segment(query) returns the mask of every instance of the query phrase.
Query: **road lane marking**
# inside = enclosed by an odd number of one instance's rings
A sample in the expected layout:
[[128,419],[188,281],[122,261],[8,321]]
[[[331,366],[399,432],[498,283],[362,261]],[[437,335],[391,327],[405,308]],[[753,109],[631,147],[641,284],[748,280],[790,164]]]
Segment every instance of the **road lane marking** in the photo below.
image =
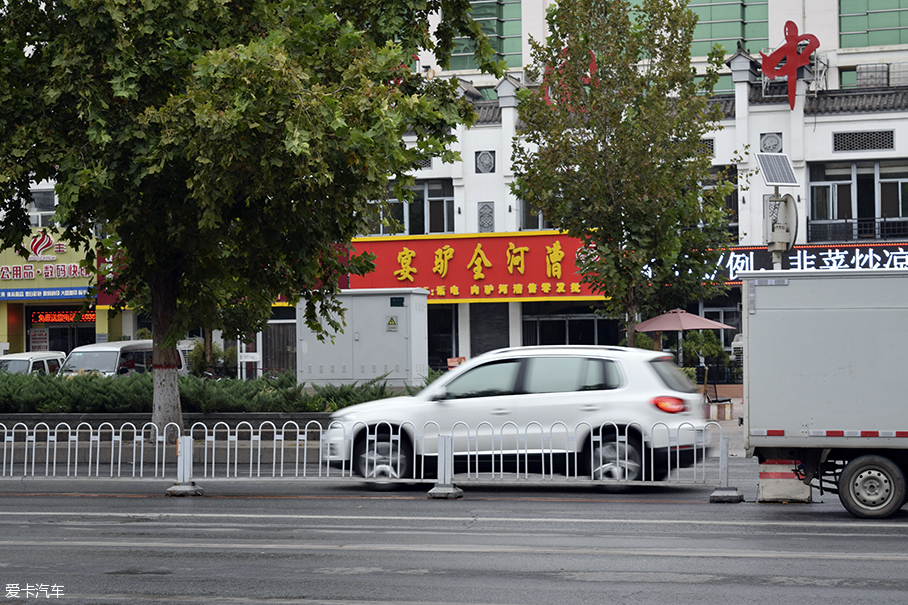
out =
[[[504,517],[458,516],[340,515],[213,513],[198,512],[192,513],[166,512],[126,513],[87,511],[0,511],[0,518],[17,516],[88,517],[161,520],[178,518],[193,519],[231,519],[337,521],[372,521],[427,522],[448,524],[469,522],[476,523],[576,524],[609,526],[630,524],[660,526],[756,527],[815,528],[830,529],[830,522],[743,520],[715,520],[600,518]],[[843,530],[855,528],[873,528],[887,533],[897,529],[908,529],[908,523],[890,519],[886,523],[853,521],[849,519],[839,519],[837,527]]]
[[[738,559],[831,560],[896,562],[908,561],[908,553],[859,553],[804,551],[765,551],[742,548],[731,550],[704,549],[612,548],[521,546],[467,545],[446,544],[443,549],[448,553],[475,554],[528,554],[623,556],[636,556],[678,558]],[[438,544],[413,545],[391,544],[326,544],[310,543],[280,544],[271,542],[225,543],[211,544],[194,542],[149,540],[137,541],[112,541],[106,540],[90,540],[0,540],[0,547],[27,547],[31,549],[58,548],[62,547],[116,549],[163,549],[196,551],[203,550],[314,551],[361,552],[436,553],[440,550]]]

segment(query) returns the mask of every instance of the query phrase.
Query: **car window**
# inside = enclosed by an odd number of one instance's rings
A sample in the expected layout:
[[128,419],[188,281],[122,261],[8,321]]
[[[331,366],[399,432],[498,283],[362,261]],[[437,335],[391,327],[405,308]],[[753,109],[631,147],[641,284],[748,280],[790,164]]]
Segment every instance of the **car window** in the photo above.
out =
[[0,371],[6,371],[10,373],[27,373],[29,365],[28,360],[14,359],[7,359],[5,360],[0,360]]
[[585,378],[581,383],[580,390],[607,390],[619,388],[622,384],[620,371],[616,362],[612,360],[598,359],[587,359]]
[[62,369],[62,373],[79,373],[80,371],[89,372],[97,371],[111,374],[115,373],[117,366],[118,353],[114,351],[76,352],[74,351],[66,360]]
[[445,397],[449,399],[457,399],[490,396],[496,396],[513,394],[517,376],[520,366],[520,360],[510,360],[482,365],[467,371],[454,379],[445,387]]
[[52,374],[56,373],[60,366],[60,362],[57,358],[47,359],[48,372]]
[[620,386],[620,375],[615,363],[609,360],[580,357],[540,357],[528,359],[528,366],[524,381],[523,393],[547,393],[613,389]]
[[136,363],[134,353],[131,351],[126,351],[121,354],[119,364],[118,373],[123,373],[124,370],[128,370],[130,372],[136,371]]
[[128,354],[132,360],[133,366],[133,371],[137,373],[144,373],[146,370],[151,368],[151,351],[137,350],[128,353]]
[[36,374],[46,374],[46,369],[43,360],[37,360],[32,363],[31,373]]
[[538,357],[528,359],[528,364],[523,391],[527,393],[546,393],[575,391],[579,389],[584,376],[588,360],[581,357]]
[[692,393],[696,391],[697,387],[689,380],[685,374],[681,372],[675,364],[672,357],[661,357],[650,361],[651,365],[665,386],[676,391]]

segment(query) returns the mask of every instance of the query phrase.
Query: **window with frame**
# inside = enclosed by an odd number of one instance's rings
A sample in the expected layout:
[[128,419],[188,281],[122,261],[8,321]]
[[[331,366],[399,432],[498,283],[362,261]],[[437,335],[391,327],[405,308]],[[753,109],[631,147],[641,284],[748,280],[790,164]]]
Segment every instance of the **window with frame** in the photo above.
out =
[[834,163],[815,165],[810,166],[810,220],[843,220],[853,218],[851,189],[852,177],[852,167],[851,162],[845,163]]
[[858,48],[889,45],[908,44],[908,5],[903,2],[888,0],[839,0],[839,32],[841,48]]
[[901,238],[908,236],[908,159],[875,161],[871,160],[817,164],[809,165],[810,187],[808,241],[847,241],[862,238],[880,239]]
[[881,161],[879,169],[880,193],[880,217],[885,218],[908,218],[908,163],[895,161]]
[[387,208],[382,210],[371,223],[370,234],[375,235],[421,235],[431,233],[454,233],[454,199],[452,179],[432,179],[419,181],[411,187],[414,195],[411,202],[406,204],[396,199],[390,199]]
[[724,205],[728,215],[729,221],[729,231],[736,237],[738,233],[739,211],[738,178],[737,167],[733,165],[717,165],[710,168],[710,175],[707,181],[703,184],[703,189],[710,189],[714,188],[719,180],[726,181],[730,181],[734,186],[731,192],[726,196]]
[[549,221],[545,219],[541,211],[539,210],[529,202],[523,201],[521,204],[521,221],[520,230],[538,230],[551,229],[552,225]]
[[55,212],[55,195],[53,190],[44,190],[42,191],[31,191],[32,195],[33,201],[29,202],[27,209],[32,227],[46,227],[55,225],[53,219]]
[[719,44],[727,54],[733,54],[739,41],[750,52],[754,54],[769,46],[768,17],[768,0],[691,0],[687,6],[699,17],[691,47],[691,56],[707,56],[714,44]]
[[[494,60],[506,60],[508,68],[522,67],[523,42],[522,37],[521,4],[520,0],[473,0],[471,3],[472,15],[487,36],[495,53]],[[459,38],[454,40],[454,47],[450,63],[450,70],[476,70],[478,66],[473,56],[475,48],[471,40],[467,38]]]

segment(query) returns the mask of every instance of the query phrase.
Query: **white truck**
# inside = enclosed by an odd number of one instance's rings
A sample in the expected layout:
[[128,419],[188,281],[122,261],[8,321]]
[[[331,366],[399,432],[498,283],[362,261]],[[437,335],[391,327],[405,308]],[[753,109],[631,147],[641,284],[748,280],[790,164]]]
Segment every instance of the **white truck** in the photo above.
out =
[[837,492],[842,504],[852,515],[863,518],[886,518],[898,512],[908,499],[908,344],[901,340],[908,335],[908,269],[846,269],[815,271],[766,271],[742,273],[744,353],[743,361],[744,435],[748,455],[764,460],[798,460],[796,475],[805,483],[824,491]]

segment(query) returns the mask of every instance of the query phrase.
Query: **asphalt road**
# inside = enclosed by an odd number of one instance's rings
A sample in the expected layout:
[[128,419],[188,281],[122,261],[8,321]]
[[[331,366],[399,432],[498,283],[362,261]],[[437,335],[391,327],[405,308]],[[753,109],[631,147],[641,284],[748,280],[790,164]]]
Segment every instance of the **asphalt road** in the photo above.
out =
[[374,492],[361,484],[312,481],[201,481],[205,497],[166,498],[167,481],[0,479],[0,604],[55,600],[68,603],[295,603],[307,604],[402,603],[557,604],[608,603],[905,603],[908,592],[908,511],[886,521],[862,521],[848,516],[834,495],[815,495],[813,504],[756,504],[758,469],[755,460],[744,458],[743,442],[734,422],[723,422],[723,431],[731,439],[730,484],[740,489],[746,501],[736,504],[709,504],[713,486],[636,486],[619,490],[587,485],[549,486],[465,485],[461,500],[427,499],[428,485],[407,486],[392,492]]
[[[390,492],[373,492],[358,484],[299,482],[215,482],[205,485],[204,497],[166,498],[167,482],[0,480],[0,579],[5,603],[56,600],[69,603],[479,603],[484,604],[627,603],[904,603],[908,592],[908,512],[886,521],[860,521],[847,515],[834,496],[817,497],[815,503],[794,505],[756,504],[756,462],[738,457],[732,461],[732,477],[754,484],[743,489],[747,501],[739,504],[709,504],[710,487],[649,486],[617,491],[596,487],[468,486],[461,500],[428,500],[425,484]],[[28,585],[48,591],[25,595]]]

